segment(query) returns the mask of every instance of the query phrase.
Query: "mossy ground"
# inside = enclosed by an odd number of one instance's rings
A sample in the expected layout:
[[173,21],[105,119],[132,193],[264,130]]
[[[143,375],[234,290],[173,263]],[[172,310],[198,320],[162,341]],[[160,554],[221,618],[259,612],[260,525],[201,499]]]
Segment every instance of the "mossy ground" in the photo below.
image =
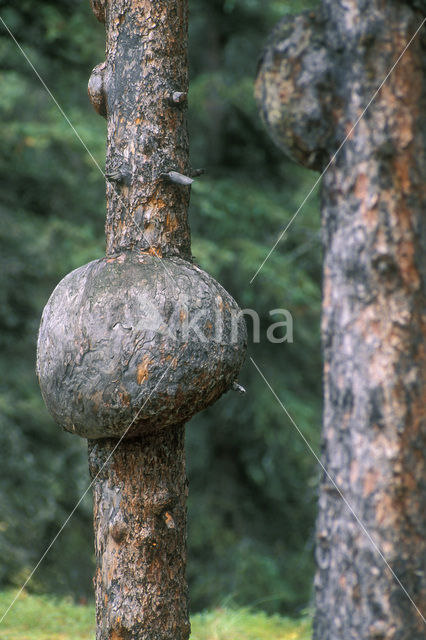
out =
[[[75,605],[71,600],[42,596],[29,595],[24,593],[18,599],[0,625],[0,640],[93,640],[95,630],[93,605]],[[310,640],[310,622],[306,619],[296,621],[276,616],[269,616],[261,612],[253,612],[247,609],[232,609],[221,608],[195,615],[191,619],[192,629],[191,640]],[[0,618],[13,600],[15,593],[8,591],[0,594]]]

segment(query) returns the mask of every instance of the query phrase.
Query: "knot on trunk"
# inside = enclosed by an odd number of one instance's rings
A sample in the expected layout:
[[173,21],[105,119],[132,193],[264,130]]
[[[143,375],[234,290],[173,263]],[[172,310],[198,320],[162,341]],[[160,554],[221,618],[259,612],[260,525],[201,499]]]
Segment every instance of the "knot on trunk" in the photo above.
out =
[[106,0],[90,0],[91,5],[93,12],[95,16],[101,23],[105,23],[106,19],[106,18],[105,8]]
[[189,420],[197,412],[211,404],[232,387],[244,358],[246,339],[246,327],[241,311],[231,296],[209,275],[194,265],[179,258],[163,258],[134,252],[94,261],[68,274],[55,289],[43,312],[39,335],[37,369],[42,393],[46,404],[56,421],[67,430],[87,438],[132,437]]
[[88,92],[89,98],[96,112],[103,117],[107,118],[107,104],[104,77],[106,66],[106,62],[102,62],[94,68],[89,79],[88,86]]
[[308,168],[320,170],[329,159],[333,136],[332,123],[330,114],[331,90],[330,70],[331,65],[325,41],[323,23],[321,15],[313,12],[308,12],[295,16],[286,16],[277,26],[273,32],[261,58],[255,86],[255,94],[260,110],[260,114],[274,141],[291,159]]
[[112,538],[117,544],[121,543],[125,540],[128,533],[127,527],[125,523],[119,520],[116,520],[110,524],[109,531]]

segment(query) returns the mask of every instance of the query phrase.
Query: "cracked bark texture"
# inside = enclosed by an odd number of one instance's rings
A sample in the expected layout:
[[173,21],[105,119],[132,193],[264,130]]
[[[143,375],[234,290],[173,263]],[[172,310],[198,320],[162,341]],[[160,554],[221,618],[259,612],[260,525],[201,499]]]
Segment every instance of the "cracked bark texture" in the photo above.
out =
[[89,464],[94,486],[94,520],[97,569],[95,577],[97,640],[187,640],[190,631],[185,573],[186,551],[186,480],[184,458],[184,422],[210,404],[232,386],[244,358],[246,331],[243,317],[234,299],[210,276],[192,263],[187,212],[191,183],[188,154],[188,141],[185,116],[187,92],[187,0],[90,0],[96,17],[106,25],[106,61],[96,66],[89,81],[88,95],[98,114],[108,119],[106,257],[86,264],[66,276],[56,287],[43,311],[38,340],[37,369],[44,402],[57,422],[66,430],[89,439]]
[[223,287],[197,266],[176,257],[159,259],[155,256],[135,251],[93,261],[67,275],[54,290],[43,312],[39,335],[38,377],[46,405],[57,422],[68,431],[86,438],[131,437],[187,420],[213,402],[231,387],[237,376],[244,357],[241,346],[246,340],[244,319],[236,303]]
[[[321,480],[317,526],[314,640],[420,640],[425,637],[426,591],[426,348],[426,298],[425,151],[426,141],[425,28],[415,39],[324,176],[322,184],[322,218],[324,255],[322,335],[324,355],[324,405],[322,462],[404,586],[415,606],[403,591],[326,476]],[[424,2],[324,1],[317,12],[286,18],[274,33],[263,56],[256,85],[261,114],[277,143],[296,161],[318,170],[326,166],[424,18]]]
[[[106,112],[108,124],[106,175],[110,178],[107,187],[106,256],[118,256],[132,250],[158,257],[167,255],[190,259],[190,236],[187,218],[189,187],[175,185],[160,175],[172,169],[184,174],[189,172],[188,145],[185,115],[186,103],[175,104],[169,97],[176,91],[187,91],[187,0],[119,0],[100,2],[93,2],[96,17],[106,23],[106,63],[96,68],[95,89],[98,93],[99,113]],[[178,424],[117,444],[117,439],[89,440],[89,465],[94,484],[94,521],[97,567],[94,580],[96,601],[97,640],[187,640],[190,632],[186,578],[186,504],[187,486],[184,451],[184,424]],[[137,367],[136,383],[144,382],[150,375],[148,363],[142,358]],[[154,286],[152,300],[157,307],[162,296]],[[108,390],[102,383],[100,388],[103,393]]]
[[190,174],[186,120],[186,101],[175,103],[172,98],[175,92],[187,93],[188,88],[187,37],[187,2],[183,0],[160,1],[144,0],[115,0],[106,4],[106,43],[107,55],[104,79],[108,119],[106,174],[120,174],[107,188],[107,255],[137,248],[159,255],[177,255],[190,259],[190,235],[187,217],[190,191],[188,187],[173,183],[165,175],[172,170],[185,175]]
[[128,441],[117,448],[117,440],[89,441],[89,468],[93,480],[96,565],[95,584],[97,627],[97,640],[183,640],[189,638],[188,596],[185,576],[186,556],[186,508],[187,486],[185,470],[184,425],[177,425],[171,429]]
[[[159,257],[170,255],[190,258],[190,237],[187,219],[189,188],[173,184],[160,175],[172,170],[188,174],[188,142],[185,117],[185,103],[177,105],[169,98],[176,91],[187,91],[187,1],[181,0],[151,2],[147,0],[116,0],[107,3],[95,2],[95,15],[106,22],[106,61],[99,80],[95,84],[108,120],[106,174],[109,179],[107,185],[106,256],[114,256],[133,250]],[[186,578],[186,479],[184,457],[184,424],[177,424],[166,429],[117,444],[116,440],[89,440],[89,464],[94,483],[94,520],[97,567],[94,581],[96,598],[97,640],[187,640],[190,632]],[[141,377],[148,378],[148,365]]]

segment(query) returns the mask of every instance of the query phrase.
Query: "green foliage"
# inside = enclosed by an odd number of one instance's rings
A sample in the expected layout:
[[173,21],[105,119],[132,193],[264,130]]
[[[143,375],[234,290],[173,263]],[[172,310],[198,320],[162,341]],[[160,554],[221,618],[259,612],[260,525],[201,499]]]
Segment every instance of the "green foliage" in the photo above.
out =
[[[260,342],[249,344],[249,354],[257,362],[297,424],[314,447],[318,447],[321,406],[319,319],[320,303],[320,237],[316,197],[309,200],[251,285],[252,277],[317,178],[292,165],[275,149],[261,126],[252,94],[257,59],[269,30],[284,12],[302,10],[313,3],[254,0],[190,0],[190,63],[191,79],[189,119],[193,167],[207,167],[207,174],[194,183],[190,215],[195,259],[231,292],[243,308],[254,308],[260,316]],[[0,205],[0,342],[0,510],[0,585],[21,585],[89,483],[84,441],[61,432],[50,419],[42,403],[34,370],[36,336],[41,310],[54,286],[66,273],[103,253],[104,179],[5,30],[0,31],[0,116],[2,124],[1,175],[5,176]],[[316,462],[248,358],[239,381],[248,390],[244,398],[230,392],[215,405],[193,419],[188,427],[189,519],[188,572],[193,610],[222,606],[227,597],[236,605],[283,613],[297,613],[309,602],[313,567],[312,553],[316,475]],[[90,71],[104,56],[103,28],[91,14],[89,1],[23,0],[15,6],[1,6],[1,14],[102,168],[104,160],[105,125],[88,104],[85,88]],[[90,496],[86,497],[29,584],[30,589],[90,596],[93,569]],[[279,308],[289,309],[294,319],[294,343],[270,344],[265,335],[274,319],[268,311]],[[219,638],[219,627],[213,625],[210,637]],[[234,614],[225,611],[226,625]]]
[[[93,606],[76,605],[69,599],[54,599],[50,597],[29,595],[24,593],[18,600],[7,616],[0,630],[0,640],[88,640],[94,637],[95,628]],[[191,619],[191,640],[310,640],[310,622],[307,617],[296,621],[243,609],[220,608],[216,610],[195,615]],[[14,592],[0,592],[0,612],[4,611],[14,598]]]
[[[84,606],[74,604],[71,598],[61,599],[51,597],[30,595],[24,592],[10,610],[0,628],[0,639],[11,640],[92,640],[95,633],[95,616],[93,606]],[[0,604],[1,616],[15,598],[15,592],[11,591],[0,592]]]
[[[251,285],[251,279],[311,187],[316,177],[288,163],[270,142],[261,125],[253,97],[253,80],[263,39],[277,17],[278,4],[255,2],[212,3],[192,2],[194,42],[191,63],[193,74],[190,90],[191,147],[194,166],[208,166],[208,175],[195,183],[192,191],[191,222],[194,255],[199,264],[224,284],[243,308],[253,308],[260,315],[261,343],[249,345],[249,356],[254,357],[313,447],[318,446],[320,418],[320,356],[319,333],[320,291],[320,245],[317,203],[312,198]],[[230,394],[191,421],[188,430],[188,459],[190,483],[189,514],[189,575],[194,609],[218,605],[228,593],[238,605],[255,605],[268,611],[293,612],[309,600],[312,569],[312,536],[316,479],[316,469],[311,454],[248,359],[239,379],[248,392],[244,398]],[[269,344],[265,331],[273,320],[268,311],[279,308],[289,309],[294,319],[294,344]],[[202,34],[208,34],[206,46],[201,45]],[[280,2],[281,15],[290,7]]]
[[[31,571],[88,484],[85,443],[62,433],[53,423],[43,406],[34,370],[36,337],[41,312],[51,290],[68,271],[102,254],[104,241],[102,237],[104,188],[97,169],[86,155],[80,143],[8,34],[3,29],[0,35],[0,58],[2,145],[0,156],[0,173],[4,176],[0,207],[0,265],[2,276],[0,291],[0,470],[2,490],[0,494],[0,552],[1,558],[0,583],[20,585]],[[93,63],[96,48],[96,30],[88,2],[80,3],[76,13],[71,12],[69,3],[38,3],[23,1],[19,5],[2,10],[1,15],[100,162],[103,156],[105,126],[91,111],[84,93],[85,77]],[[89,593],[92,570],[91,501],[89,495],[73,519],[73,526],[65,529],[58,544],[54,546],[31,583],[32,589],[50,588],[79,595]]]
[[311,625],[309,619],[305,618],[297,621],[277,616],[269,616],[262,612],[254,612],[249,609],[234,609],[223,608],[212,611],[195,615],[191,621],[192,632],[190,640],[311,640]]

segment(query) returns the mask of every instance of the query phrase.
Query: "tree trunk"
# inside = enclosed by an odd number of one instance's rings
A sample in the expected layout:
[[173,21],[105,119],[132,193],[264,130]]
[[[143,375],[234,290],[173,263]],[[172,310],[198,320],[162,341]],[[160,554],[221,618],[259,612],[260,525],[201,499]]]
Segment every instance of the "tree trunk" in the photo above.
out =
[[97,640],[187,640],[190,631],[185,577],[186,539],[184,440],[184,422],[232,388],[244,358],[247,336],[243,316],[235,301],[213,278],[192,263],[187,210],[191,183],[185,114],[188,84],[187,53],[187,0],[90,0],[96,17],[107,25],[107,59],[93,70],[87,90],[95,110],[108,119],[106,257],[77,268],[58,284],[44,309],[38,339],[37,368],[43,397],[54,418],[69,431],[89,439],[89,462],[94,486],[95,516]]
[[188,85],[187,38],[188,21],[186,0],[115,0],[108,3],[106,15],[107,57],[104,78],[108,124],[106,171],[111,177],[107,190],[107,255],[130,249],[146,250],[159,256],[178,255],[186,259],[190,258],[190,236],[187,218],[190,191],[187,187],[172,182],[169,176],[170,171],[189,174],[189,150],[185,115]]
[[[414,605],[426,616],[426,511],[425,507],[426,395],[426,324],[425,183],[425,139],[424,118],[426,104],[424,51],[419,37],[408,49],[329,171],[325,174],[322,187],[322,211],[325,254],[324,259],[323,333],[325,402],[323,463],[408,593],[412,603],[326,476],[321,483],[317,532],[317,556],[315,639],[369,638],[379,640],[420,640],[426,636],[426,624]],[[348,27],[344,14],[327,2],[329,26],[346,48],[339,91],[346,128],[352,125],[420,23],[420,18],[400,3],[388,3],[386,12],[371,4],[367,14],[356,8],[350,23],[375,32],[373,43],[362,46],[361,27]]]
[[[424,33],[415,38],[354,130],[354,125],[425,16],[404,2],[324,1],[319,13],[287,18],[276,31],[264,57],[256,88],[264,117],[278,143],[292,157],[308,167],[323,170],[349,133],[348,139],[324,175],[322,187],[322,213],[324,248],[323,316],[324,388],[323,464],[327,470],[320,487],[317,545],[315,640],[420,640],[426,636],[426,515],[425,503],[426,399],[426,258],[425,193],[426,99]],[[359,520],[352,515],[348,502]]]
[[[185,116],[188,85],[187,54],[187,0],[113,0],[106,7],[107,58],[102,70],[101,91],[108,121],[106,173],[109,183],[107,187],[107,256],[131,250],[145,251],[159,257],[170,255],[190,259],[190,234],[187,219],[189,186],[173,183],[167,172],[189,173],[188,141]],[[134,439],[121,441],[110,439],[89,441],[89,464],[94,483],[94,521],[97,567],[95,577],[97,640],[186,640],[189,636],[188,597],[185,577],[186,555],[186,502],[187,490],[184,450],[184,425],[177,425]]]
[[117,448],[117,440],[89,440],[89,465],[94,484],[94,512],[95,546],[97,562],[95,585],[97,628],[97,640],[185,640],[189,637],[188,602],[185,576],[186,554],[186,509],[187,485],[185,470],[184,424],[132,440],[123,441]]

